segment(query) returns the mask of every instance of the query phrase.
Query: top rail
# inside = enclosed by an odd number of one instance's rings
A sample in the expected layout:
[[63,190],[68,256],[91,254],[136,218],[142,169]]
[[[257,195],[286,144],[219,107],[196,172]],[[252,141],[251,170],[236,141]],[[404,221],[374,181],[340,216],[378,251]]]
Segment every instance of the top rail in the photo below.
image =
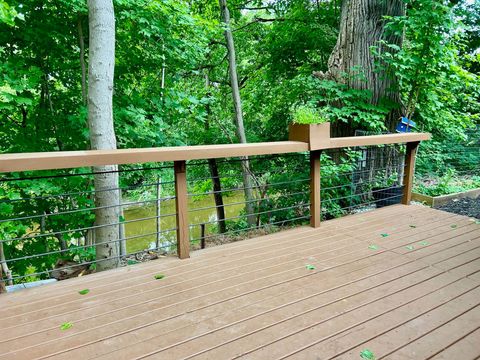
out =
[[[157,162],[165,162],[248,156],[279,154],[310,151],[309,142],[295,141],[282,141],[278,142],[251,143],[247,144],[233,144],[186,146],[154,148],[72,151],[0,154],[0,173],[23,171],[44,170],[63,169],[94,166]],[[430,139],[430,133],[407,133],[405,134],[393,134],[325,139],[320,149],[329,149],[347,147],[418,142]]]

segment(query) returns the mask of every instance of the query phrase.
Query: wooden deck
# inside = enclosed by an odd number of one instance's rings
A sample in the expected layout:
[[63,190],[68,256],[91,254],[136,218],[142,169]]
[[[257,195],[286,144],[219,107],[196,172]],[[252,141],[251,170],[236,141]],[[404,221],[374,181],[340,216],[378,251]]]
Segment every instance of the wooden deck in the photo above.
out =
[[[227,359],[241,357],[248,359],[361,359],[360,351],[370,349],[378,359],[447,359],[463,360],[480,358],[480,225],[468,218],[423,207],[398,205],[322,223],[319,229],[305,227],[195,252],[188,261],[171,258],[92,275],[0,297],[0,359],[136,359],[149,357],[160,359]],[[60,330],[60,325],[70,321],[73,326],[67,330]],[[77,294],[82,288],[91,290],[86,296]],[[165,279],[155,280],[154,275],[165,274]]]

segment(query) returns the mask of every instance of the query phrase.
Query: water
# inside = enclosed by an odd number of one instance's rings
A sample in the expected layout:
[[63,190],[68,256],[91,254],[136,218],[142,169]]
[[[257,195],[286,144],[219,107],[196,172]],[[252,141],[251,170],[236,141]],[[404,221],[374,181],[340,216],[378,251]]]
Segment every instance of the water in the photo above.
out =
[[[156,243],[157,219],[153,218],[151,219],[131,222],[125,224],[125,233],[127,240],[127,252],[131,253],[154,248]],[[213,234],[217,231],[217,225],[215,221],[217,217],[213,195],[199,198],[189,198],[189,224],[196,224],[214,222],[206,225],[206,236]],[[171,216],[160,217],[160,231],[175,229],[176,225],[175,210],[175,199],[162,201],[160,207],[160,212],[162,216],[172,214]],[[224,196],[225,212],[226,219],[238,216],[244,208],[244,198],[242,192],[237,192],[228,196]],[[124,216],[126,221],[145,218],[156,217],[156,206],[154,204],[147,206],[130,207],[124,211]],[[174,248],[168,245],[176,242],[176,232],[175,230],[160,234],[160,242],[161,246],[165,246],[165,250],[170,251]],[[190,240],[199,239],[201,235],[201,229],[199,225],[190,228]],[[191,211],[192,210],[209,207],[205,210]],[[229,205],[235,203],[241,204]]]

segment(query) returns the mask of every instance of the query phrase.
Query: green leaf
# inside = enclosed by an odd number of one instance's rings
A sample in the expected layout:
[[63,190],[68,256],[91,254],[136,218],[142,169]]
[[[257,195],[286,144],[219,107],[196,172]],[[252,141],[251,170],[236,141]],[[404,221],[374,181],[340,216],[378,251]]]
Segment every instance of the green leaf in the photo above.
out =
[[457,225],[456,224],[452,224],[451,227],[452,228],[457,228]]
[[383,237],[387,237],[390,235],[386,233],[384,233],[380,235]]
[[317,268],[313,265],[309,265],[311,264],[307,265],[306,264],[306,269],[310,270],[314,270]]
[[85,289],[78,292],[80,295],[85,295],[89,293],[90,291],[89,289]]
[[73,327],[73,323],[69,322],[66,322],[64,323],[60,326],[61,331],[62,330],[67,330]]
[[378,250],[378,246],[373,244],[369,246],[369,249],[374,250]]
[[160,280],[165,278],[165,275],[163,274],[158,274],[153,277],[157,280]]
[[429,245],[429,242],[425,241],[423,241],[419,243],[419,245],[424,246],[425,246]]
[[409,245],[405,247],[407,248],[405,249],[410,250],[414,250],[414,246],[413,245]]
[[416,225],[409,225],[411,229],[412,228],[416,228]]
[[368,349],[364,349],[364,350],[360,352],[360,355],[361,359],[370,360],[375,360],[375,356],[373,352],[372,351]]

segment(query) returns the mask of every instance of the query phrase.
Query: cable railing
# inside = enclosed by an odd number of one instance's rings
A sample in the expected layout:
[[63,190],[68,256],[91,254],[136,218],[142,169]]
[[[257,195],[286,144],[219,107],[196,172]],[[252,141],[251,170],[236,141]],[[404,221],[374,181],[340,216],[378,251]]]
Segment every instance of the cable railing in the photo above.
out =
[[[66,278],[177,254],[181,258],[188,258],[190,250],[221,244],[301,225],[320,226],[321,221],[356,212],[401,202],[408,205],[416,149],[419,142],[429,138],[428,134],[406,134],[402,136],[365,137],[363,146],[362,137],[335,139],[323,143],[321,149],[313,148],[311,143],[296,140],[272,143],[217,145],[151,149],[19,154],[0,154],[0,280],[10,285]],[[107,186],[101,186],[101,180],[112,179]],[[112,164],[110,172],[101,167]],[[245,185],[245,176],[251,181]]]

